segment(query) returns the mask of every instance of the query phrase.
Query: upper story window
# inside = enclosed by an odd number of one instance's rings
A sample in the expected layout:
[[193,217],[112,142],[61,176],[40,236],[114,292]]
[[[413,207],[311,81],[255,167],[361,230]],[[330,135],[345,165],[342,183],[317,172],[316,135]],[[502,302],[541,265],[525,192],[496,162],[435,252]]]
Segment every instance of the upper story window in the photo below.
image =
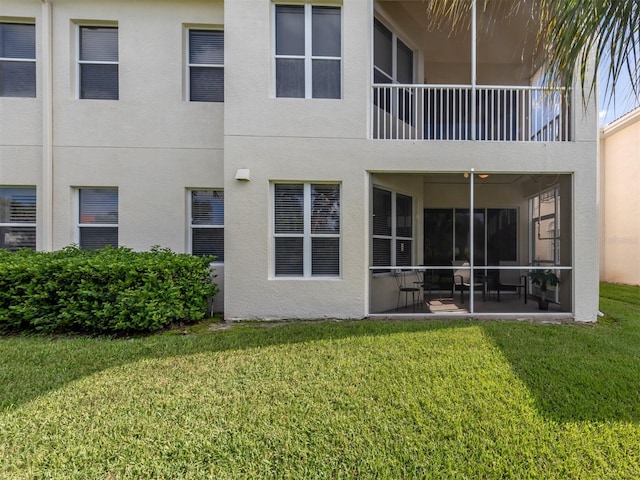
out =
[[80,248],[95,249],[109,246],[118,247],[118,188],[81,188],[79,192],[79,211],[78,224],[79,244]]
[[373,266],[412,266],[413,238],[413,230],[412,197],[378,188],[373,188]]
[[413,51],[393,33],[376,18],[374,21],[374,83],[388,83],[411,84],[414,82],[414,60]]
[[79,26],[79,51],[78,64],[79,76],[79,99],[98,99],[119,100],[118,28],[113,26]]
[[216,262],[224,262],[224,192],[221,190],[194,190],[190,192],[190,245],[191,253],[195,255],[216,255]]
[[276,97],[315,98],[326,98],[337,99],[341,98],[341,54],[342,50],[341,33],[341,7],[315,6],[306,3],[305,5],[275,5],[275,53]]
[[201,30],[189,29],[189,38],[188,68],[189,74],[189,101],[216,102],[224,102],[224,32],[213,30]]
[[341,221],[340,184],[320,184],[300,183],[298,184],[275,184],[273,188],[274,202],[274,223],[273,227],[274,237],[274,271],[276,277],[338,277],[340,273],[340,243]]
[[35,37],[35,24],[9,23],[1,22],[0,27],[0,97],[36,97],[36,60]]
[[0,248],[4,248],[12,250],[23,248],[35,249],[36,245],[36,187],[0,187]]

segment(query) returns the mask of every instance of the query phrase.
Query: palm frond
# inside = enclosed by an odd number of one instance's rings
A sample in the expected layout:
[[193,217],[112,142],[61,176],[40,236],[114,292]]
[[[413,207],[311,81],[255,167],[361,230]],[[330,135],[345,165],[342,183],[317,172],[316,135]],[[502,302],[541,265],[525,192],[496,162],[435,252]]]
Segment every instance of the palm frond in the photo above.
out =
[[[531,27],[537,29],[537,48],[544,57],[545,79],[548,84],[573,87],[576,71],[582,90],[585,103],[594,92],[599,68],[604,68],[607,91],[614,95],[617,82],[622,74],[628,75],[631,80],[631,87],[636,98],[640,101],[640,0],[477,0],[478,11],[487,14],[502,11],[496,6],[510,4],[513,12],[530,8]],[[427,14],[432,26],[448,27],[455,31],[469,28],[471,0],[424,0]]]
[[[543,20],[540,31],[539,42],[544,48],[547,54],[547,79],[549,83],[572,86],[575,70],[579,72],[580,85],[588,98],[594,91],[598,67],[607,69],[605,76],[608,90],[615,94],[615,88],[622,72],[630,73],[631,87],[635,95],[640,96],[640,79],[638,75],[640,51],[640,3],[636,0],[539,0]],[[594,68],[590,68],[590,61],[594,62]]]

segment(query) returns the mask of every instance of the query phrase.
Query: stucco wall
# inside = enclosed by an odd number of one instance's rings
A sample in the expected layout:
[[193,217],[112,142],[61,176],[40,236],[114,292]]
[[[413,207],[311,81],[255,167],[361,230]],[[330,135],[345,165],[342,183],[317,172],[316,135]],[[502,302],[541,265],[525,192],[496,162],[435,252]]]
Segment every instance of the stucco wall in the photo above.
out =
[[602,226],[600,241],[601,266],[600,273],[603,281],[640,285],[640,187],[640,114],[640,109],[636,109],[624,117],[606,127],[601,135],[601,159],[600,157]]
[[[225,314],[228,319],[257,318],[358,317],[369,314],[370,216],[370,184],[387,174],[435,172],[464,172],[473,167],[491,172],[569,174],[576,189],[588,189],[583,192],[572,191],[574,212],[581,220],[597,218],[595,191],[596,165],[596,125],[593,105],[585,112],[577,110],[574,124],[576,143],[540,144],[486,142],[408,142],[368,140],[370,104],[372,1],[350,0],[343,1],[343,94],[340,100],[274,98],[273,78],[272,5],[268,1],[238,0],[225,5],[225,24],[227,32],[227,93],[225,107],[225,180],[226,212],[234,223],[227,222],[225,283],[227,290]],[[285,279],[273,277],[272,216],[270,184],[279,181],[334,181],[342,184],[342,276],[338,279]],[[573,237],[573,265],[580,264],[575,275],[575,298],[567,303],[575,306],[576,318],[594,322],[597,311],[597,268],[597,239],[582,233]],[[250,168],[250,182],[238,182],[233,178],[238,168]],[[421,238],[421,222],[416,224],[416,246]],[[240,35],[249,25],[253,35]],[[415,198],[422,201],[424,194],[417,191]],[[409,180],[403,190],[412,190]],[[387,301],[396,301],[392,294]]]
[[[187,250],[187,188],[225,188],[225,266],[224,271],[226,318],[284,318],[361,317],[369,314],[371,184],[396,174],[467,171],[474,167],[490,173],[542,173],[567,174],[571,180],[572,211],[567,220],[572,223],[573,303],[577,320],[595,321],[597,309],[597,236],[593,235],[594,218],[597,225],[596,192],[596,108],[592,103],[586,111],[577,108],[573,121],[574,143],[370,141],[373,0],[329,1],[342,6],[342,99],[300,99],[274,98],[273,2],[266,0],[229,0],[224,2],[211,0],[161,1],[106,0],[102,1],[58,0],[52,3],[52,139],[53,177],[47,177],[43,103],[41,61],[38,65],[38,99],[1,99],[0,184],[35,185],[40,193],[50,181],[53,192],[52,249],[76,241],[75,193],[78,187],[108,186],[119,187],[120,243],[141,250],[157,243],[179,251]],[[339,181],[342,207],[341,277],[337,279],[282,279],[273,277],[270,186],[274,181]],[[118,22],[120,58],[120,99],[116,101],[80,100],[76,98],[76,25],[87,22]],[[204,25],[225,29],[225,104],[188,103],[184,98],[185,27]],[[34,18],[38,26],[47,5],[38,0],[2,0],[1,15]],[[414,195],[418,215],[425,194],[409,180],[398,186]],[[416,258],[420,260],[421,218],[416,218]],[[234,180],[238,168],[250,168],[250,182]],[[46,40],[38,37],[38,59]],[[38,216],[46,209],[39,194]],[[38,229],[38,248],[44,247]],[[572,105],[582,105],[577,95]]]
[[[119,244],[140,251],[157,244],[179,252],[188,251],[187,193],[189,188],[223,188],[223,146],[224,104],[185,101],[186,60],[186,28],[192,26],[222,28],[224,24],[223,1],[195,0],[172,2],[111,0],[105,1],[56,0],[48,5],[38,0],[3,0],[0,11],[3,21],[28,18],[36,23],[37,98],[0,98],[0,185],[36,185],[38,200],[37,249],[49,248],[42,239],[47,229],[43,216],[49,201],[44,192],[51,186],[53,206],[51,249],[57,249],[78,241],[77,222],[77,188],[107,186],[119,188]],[[77,99],[77,26],[105,23],[118,26],[119,64],[119,101]],[[52,177],[45,170],[46,150],[43,145],[46,88],[52,92]],[[48,44],[52,47],[52,83],[47,85],[43,59]],[[45,38],[46,8],[50,8],[52,38]],[[221,294],[213,308],[223,310]],[[220,267],[217,282],[224,281]]]

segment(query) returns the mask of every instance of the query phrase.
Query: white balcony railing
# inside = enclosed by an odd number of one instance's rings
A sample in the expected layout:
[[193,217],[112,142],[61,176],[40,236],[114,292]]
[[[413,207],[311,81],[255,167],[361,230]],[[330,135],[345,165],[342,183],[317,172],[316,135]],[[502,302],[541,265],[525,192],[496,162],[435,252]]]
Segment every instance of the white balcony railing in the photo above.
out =
[[374,84],[372,88],[372,138],[394,140],[474,140],[497,141],[540,141],[547,142],[570,141],[570,106],[568,90],[562,89],[550,89],[538,87],[493,86],[432,85]]

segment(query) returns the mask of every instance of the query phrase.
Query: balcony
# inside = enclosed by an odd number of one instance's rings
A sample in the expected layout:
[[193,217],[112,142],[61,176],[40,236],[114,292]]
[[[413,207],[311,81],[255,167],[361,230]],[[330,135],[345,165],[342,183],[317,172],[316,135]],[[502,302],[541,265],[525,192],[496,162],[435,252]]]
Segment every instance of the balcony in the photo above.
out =
[[538,42],[536,21],[540,18],[536,3],[512,0],[490,1],[467,0],[462,2],[460,22],[455,25],[432,14],[425,1],[417,0],[375,0],[373,16],[373,69],[372,74],[370,138],[378,140],[533,142],[567,142],[572,140],[572,115],[569,91],[563,88],[544,88],[545,70],[545,51]]
[[463,141],[467,140],[537,142],[565,142],[571,140],[569,91],[561,88],[555,89],[526,86],[419,85],[397,84],[372,84],[372,138],[382,140],[408,140],[413,141],[428,140]]

